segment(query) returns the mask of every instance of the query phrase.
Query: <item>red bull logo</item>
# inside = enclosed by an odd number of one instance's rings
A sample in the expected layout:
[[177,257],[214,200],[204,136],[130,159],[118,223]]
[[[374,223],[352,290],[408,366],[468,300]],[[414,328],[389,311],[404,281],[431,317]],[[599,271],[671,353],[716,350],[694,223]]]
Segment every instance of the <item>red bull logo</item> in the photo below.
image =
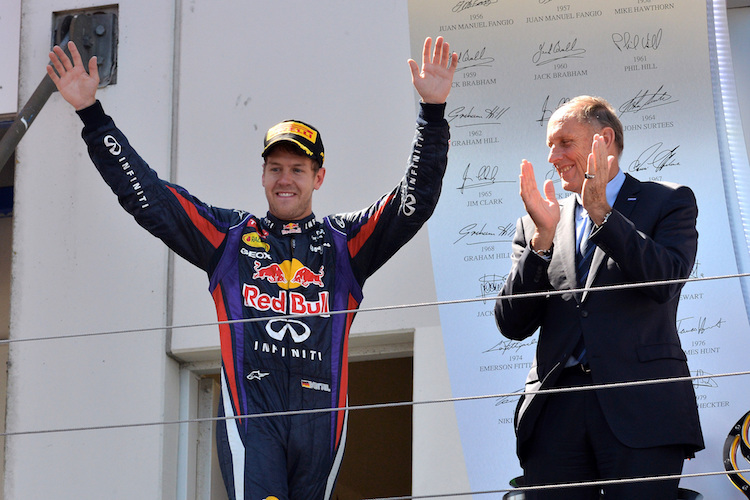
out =
[[322,265],[318,273],[315,273],[308,268],[304,266],[296,271],[290,283],[295,283],[305,288],[311,285],[316,285],[320,287],[324,285],[322,280],[324,274]]
[[309,300],[303,294],[294,292],[286,293],[282,291],[275,297],[271,295],[264,293],[255,285],[243,284],[243,292],[244,305],[260,311],[266,311],[270,310],[280,314],[320,314],[325,316],[330,312],[329,307],[329,291],[318,292],[318,300]]
[[262,268],[260,262],[256,261],[254,265],[255,272],[253,275],[253,279],[264,279],[272,283],[287,283],[287,279],[283,270],[279,264],[273,263]]
[[291,222],[282,226],[282,231],[281,229],[282,234],[301,234],[302,231],[298,223]]
[[307,288],[312,285],[323,287],[324,267],[322,265],[317,273],[305,266],[298,259],[292,259],[292,261],[287,260],[280,263],[272,263],[266,266],[261,266],[260,262],[255,262],[254,267],[255,271],[253,275],[253,279],[260,280],[266,280],[277,285],[283,289],[294,289],[300,287]]

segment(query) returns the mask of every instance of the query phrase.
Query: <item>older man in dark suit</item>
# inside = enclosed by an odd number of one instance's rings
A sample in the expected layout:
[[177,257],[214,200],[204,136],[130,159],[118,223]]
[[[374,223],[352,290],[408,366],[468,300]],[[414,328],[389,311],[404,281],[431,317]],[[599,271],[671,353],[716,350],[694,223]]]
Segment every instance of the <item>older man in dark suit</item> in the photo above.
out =
[[[549,158],[559,175],[564,189],[575,194],[558,203],[552,180],[544,182],[544,195],[538,190],[532,165],[525,160],[521,164],[520,193],[528,215],[519,219],[513,245],[513,266],[495,307],[497,325],[504,336],[518,341],[539,331],[536,359],[527,379],[526,391],[686,376],[690,374],[676,328],[676,314],[682,283],[602,291],[580,292],[578,288],[686,278],[692,270],[697,250],[697,204],[690,188],[665,183],[641,182],[620,170],[618,161],[623,148],[623,127],[611,106],[601,98],[580,96],[560,107],[549,120],[547,135]],[[567,483],[606,479],[680,474],[685,459],[704,447],[692,383],[686,381],[535,396],[526,393],[519,403],[516,424],[518,454],[527,484]],[[679,480],[623,483],[604,487],[606,499],[676,499]],[[527,492],[527,499],[598,499],[599,487],[571,487]],[[513,299],[516,294],[570,289],[569,293]]]

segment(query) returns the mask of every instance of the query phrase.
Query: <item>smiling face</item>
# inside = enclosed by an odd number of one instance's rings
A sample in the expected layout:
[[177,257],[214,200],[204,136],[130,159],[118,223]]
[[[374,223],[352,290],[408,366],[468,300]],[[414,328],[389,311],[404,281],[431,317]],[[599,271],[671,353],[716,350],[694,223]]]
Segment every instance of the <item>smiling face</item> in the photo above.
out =
[[276,148],[267,155],[263,168],[262,182],[269,205],[269,212],[276,217],[285,221],[300,220],[312,213],[312,197],[313,191],[319,189],[325,176],[325,168],[316,168],[312,159],[301,154],[296,154],[287,148]]
[[587,169],[587,162],[588,156],[592,149],[593,135],[598,132],[591,125],[579,122],[576,117],[560,109],[549,120],[547,132],[547,142],[549,149],[548,161],[553,164],[560,177],[563,189],[572,192],[580,193],[583,185],[584,175]]

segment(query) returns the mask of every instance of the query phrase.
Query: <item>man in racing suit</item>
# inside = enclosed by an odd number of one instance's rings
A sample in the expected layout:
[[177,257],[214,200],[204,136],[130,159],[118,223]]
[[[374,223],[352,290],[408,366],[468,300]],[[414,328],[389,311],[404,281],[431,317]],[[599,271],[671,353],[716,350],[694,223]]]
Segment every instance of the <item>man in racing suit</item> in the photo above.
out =
[[[413,149],[405,177],[394,189],[360,212],[333,215],[317,221],[312,211],[312,193],[322,185],[324,151],[318,130],[300,121],[285,121],[267,131],[264,147],[263,182],[269,206],[266,216],[209,206],[179,186],[161,180],[132,147],[95,98],[98,76],[95,57],[88,64],[88,74],[74,43],[69,45],[72,62],[58,46],[52,49],[48,71],[63,97],[75,108],[84,124],[83,136],[95,165],[122,205],[147,230],[164,241],[172,250],[207,273],[220,324],[222,402],[217,423],[217,445],[223,477],[230,499],[327,499],[331,496],[343,454],[347,417],[347,390],[347,337],[355,313],[330,314],[355,310],[362,300],[362,284],[422,227],[437,204],[447,160],[449,128],[443,112],[458,58],[439,36],[431,54],[431,38],[425,41],[421,73],[416,61],[409,60],[414,84],[422,99]],[[267,412],[289,412],[282,416],[254,417]],[[312,409],[329,409],[333,411],[293,413]]]

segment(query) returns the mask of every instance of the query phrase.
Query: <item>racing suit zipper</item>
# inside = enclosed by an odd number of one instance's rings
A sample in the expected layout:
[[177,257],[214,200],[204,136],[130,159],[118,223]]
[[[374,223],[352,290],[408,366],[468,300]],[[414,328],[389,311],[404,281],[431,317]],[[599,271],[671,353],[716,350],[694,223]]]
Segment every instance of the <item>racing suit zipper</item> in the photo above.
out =
[[[290,273],[292,270],[292,265],[294,261],[294,253],[296,246],[296,242],[294,236],[290,236]],[[290,290],[289,282],[287,288],[285,292],[287,296],[286,305],[287,309],[286,313],[287,315],[291,314],[291,306],[290,299],[291,301]]]
[[[291,399],[293,392],[293,378],[291,374],[292,370],[292,365],[290,363],[285,365],[287,381],[288,385],[287,390],[287,397]],[[290,236],[290,255],[289,264],[290,262],[289,270],[290,274],[293,273],[294,254],[296,243],[294,236]],[[291,316],[291,289],[291,277],[289,277],[285,293],[287,294],[286,306],[287,308],[286,314]],[[284,339],[288,342],[288,337]]]

